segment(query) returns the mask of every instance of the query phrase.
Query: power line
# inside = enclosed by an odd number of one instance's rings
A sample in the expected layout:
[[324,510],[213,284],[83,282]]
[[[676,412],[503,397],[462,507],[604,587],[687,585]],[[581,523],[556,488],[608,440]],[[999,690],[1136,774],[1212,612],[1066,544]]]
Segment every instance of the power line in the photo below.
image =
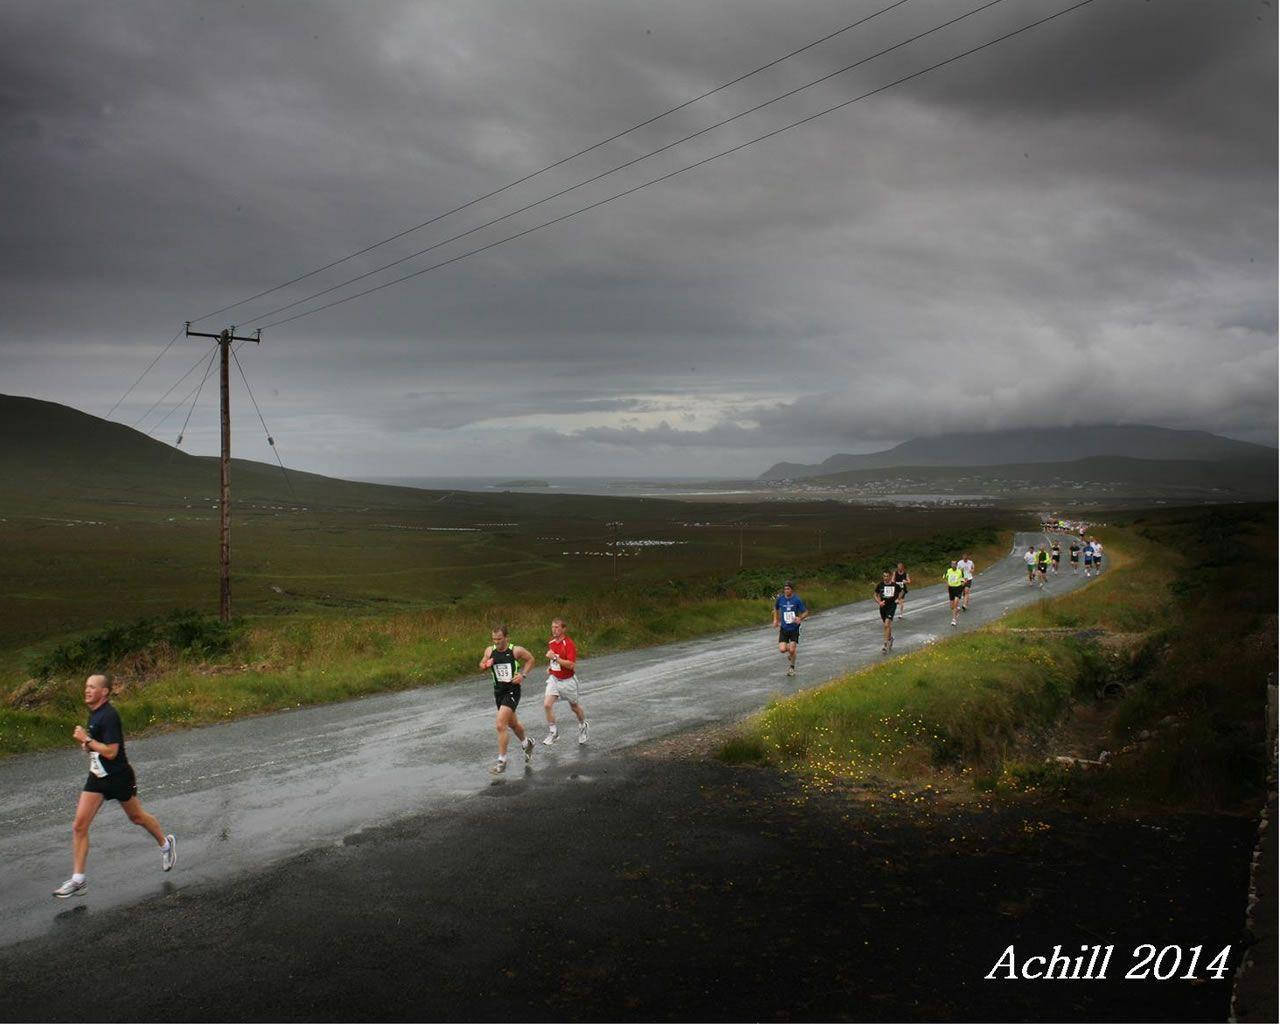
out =
[[247,392],[262,424],[269,446],[279,465],[292,498],[296,505],[298,500],[286,468],[280,457],[273,438],[262,414],[242,366],[239,361],[235,349],[232,349],[232,357],[241,376]]
[[[194,394],[197,400],[199,392],[210,374],[217,353],[216,349],[210,353],[206,369],[196,387],[189,391],[186,396],[172,407],[160,420],[146,432],[150,435],[154,435],[159,428],[177,409],[182,407],[190,397]],[[187,419],[189,423],[190,412]],[[192,407],[194,410],[194,401]]]
[[140,427],[141,423],[145,421],[156,408],[161,405],[172,391],[196,369],[204,359],[202,355],[182,376],[178,378],[160,398],[132,425],[135,430]]
[[222,313],[300,282],[437,222],[506,191],[535,177],[580,157],[738,83],[839,35],[862,25],[910,1],[897,0],[881,10],[841,28],[718,86],[633,126],[512,181],[495,190],[480,196],[454,208],[283,283],[193,319],[193,323]]
[[[212,368],[213,353],[210,354],[210,365],[203,376],[196,390],[195,395],[183,425],[177,437],[176,446],[181,444],[191,417],[198,402],[199,395],[204,383],[207,379]],[[158,429],[158,425],[154,429]]]
[[1073,5],[934,64],[855,97],[819,111],[740,144],[589,205],[432,265],[323,305],[259,326],[260,331],[300,319],[420,276],[597,208],[656,184],[739,151],[760,142],[955,62],[1090,4],[1094,0],[1081,0]]
[[109,419],[124,400],[176,342],[183,332],[179,331],[161,351],[147,366],[144,370],[110,409],[104,418]]
[[404,263],[558,198],[675,147],[822,83],[955,24],[999,4],[1005,0],[989,0],[979,7],[794,89],[618,165],[553,194],[349,279],[260,314],[255,320],[261,321]]

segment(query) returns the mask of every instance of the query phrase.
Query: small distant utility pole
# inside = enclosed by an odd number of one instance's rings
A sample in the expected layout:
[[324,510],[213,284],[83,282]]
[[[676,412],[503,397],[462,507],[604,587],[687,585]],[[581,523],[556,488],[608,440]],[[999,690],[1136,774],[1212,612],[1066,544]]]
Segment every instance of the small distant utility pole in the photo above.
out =
[[739,524],[739,568],[744,567],[744,540],[745,520],[740,520]]
[[618,528],[621,524],[617,521],[613,521],[609,524],[612,528],[613,532],[613,581],[616,586],[618,579],[619,567],[618,564],[619,551],[618,536]]
[[186,322],[186,333],[187,337],[201,337],[215,339],[220,347],[221,443],[220,476],[220,620],[227,623],[230,619],[230,578],[229,574],[230,558],[230,485],[229,478],[230,444],[229,371],[230,347],[232,342],[238,341],[260,343],[260,329],[253,338],[236,336],[234,325],[216,334],[190,331],[191,322]]

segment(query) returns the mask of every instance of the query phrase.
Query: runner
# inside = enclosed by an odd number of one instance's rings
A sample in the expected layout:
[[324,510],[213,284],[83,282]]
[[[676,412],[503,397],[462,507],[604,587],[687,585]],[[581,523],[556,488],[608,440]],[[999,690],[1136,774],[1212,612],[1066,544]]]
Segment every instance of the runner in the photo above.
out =
[[1103,545],[1095,539],[1092,541],[1094,568],[1096,574],[1100,574],[1102,570],[1102,559]]
[[557,699],[565,699],[578,721],[578,745],[586,744],[588,737],[588,723],[579,700],[578,681],[576,675],[576,648],[573,641],[565,632],[564,619],[554,618],[551,624],[552,636],[548,643],[546,654],[549,664],[549,672],[544,695],[544,710],[549,730],[543,744],[552,745],[559,736],[553,709]]
[[957,615],[958,604],[964,592],[964,571],[958,567],[956,560],[952,560],[949,567],[945,572],[945,578],[948,590],[951,614],[951,626],[958,626]]
[[894,573],[894,582],[897,588],[898,606],[897,610],[900,617],[905,617],[905,603],[909,586],[911,582],[910,576],[903,562],[899,562]]
[[1039,587],[1043,589],[1047,580],[1047,573],[1050,561],[1050,556],[1048,550],[1042,544],[1037,553],[1037,564]]
[[779,628],[778,641],[779,652],[788,655],[789,661],[787,676],[794,676],[800,628],[800,624],[809,614],[805,602],[795,595],[792,581],[785,581],[782,594],[776,598],[772,618],[773,625]]
[[1061,555],[1061,549],[1059,541],[1055,538],[1052,542],[1051,549],[1051,556],[1052,570],[1055,575],[1059,572],[1059,566]]
[[1069,548],[1069,559],[1071,566],[1072,575],[1078,574],[1080,547],[1079,543],[1073,538]]
[[1086,577],[1090,577],[1092,573],[1094,549],[1090,540],[1083,543],[1083,555],[1084,573]]
[[962,602],[960,606],[961,611],[967,611],[974,575],[974,563],[969,554],[965,553],[961,560],[957,562],[957,567],[962,570],[964,577],[963,585],[964,589]]
[[[507,764],[508,731],[514,732],[524,752],[526,765],[531,762],[534,746],[532,739],[527,737],[525,731],[516,714],[521,695],[521,685],[534,663],[534,656],[523,647],[509,645],[508,628],[505,624],[497,624],[491,631],[492,646],[487,647],[479,664],[480,669],[490,671],[494,681],[494,697],[497,708],[495,726],[498,737],[498,755],[496,763],[489,768],[492,775],[506,772]],[[516,665],[517,659],[521,664],[519,669]]]
[[89,756],[89,774],[79,798],[73,825],[73,872],[70,878],[52,892],[55,897],[66,898],[83,894],[87,888],[85,870],[89,846],[89,828],[105,800],[117,800],[130,821],[149,832],[160,847],[162,871],[170,871],[177,862],[176,839],[172,834],[165,834],[155,818],[143,809],[138,799],[135,773],[127,758],[120,715],[110,703],[112,677],[106,674],[93,674],[86,679],[84,700],[90,711],[87,728],[77,725],[71,736]]
[[883,580],[874,587],[873,593],[882,619],[884,639],[882,647],[882,653],[886,653],[893,647],[893,636],[892,631],[893,619],[898,606],[899,594],[899,586],[895,581],[890,570],[885,570],[883,574]]
[[1036,555],[1034,546],[1029,546],[1023,556],[1027,571],[1027,580],[1028,586],[1032,586],[1034,582],[1036,563]]

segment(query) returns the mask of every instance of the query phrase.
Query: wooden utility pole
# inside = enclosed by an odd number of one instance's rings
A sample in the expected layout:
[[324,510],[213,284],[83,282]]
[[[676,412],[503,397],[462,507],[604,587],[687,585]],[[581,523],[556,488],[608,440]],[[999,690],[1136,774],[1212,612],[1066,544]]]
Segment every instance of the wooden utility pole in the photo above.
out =
[[230,489],[229,470],[231,435],[230,428],[229,375],[230,345],[236,341],[260,343],[260,329],[252,338],[236,336],[234,325],[216,334],[192,332],[187,321],[186,334],[190,337],[211,338],[218,342],[220,349],[221,441],[220,476],[220,593],[219,612],[221,621],[226,622],[230,620]]

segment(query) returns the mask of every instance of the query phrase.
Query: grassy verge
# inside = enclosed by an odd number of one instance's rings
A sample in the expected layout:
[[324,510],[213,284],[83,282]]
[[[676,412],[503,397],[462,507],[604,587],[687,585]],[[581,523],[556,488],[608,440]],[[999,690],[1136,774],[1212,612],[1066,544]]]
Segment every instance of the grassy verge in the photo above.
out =
[[125,637],[159,635],[153,626],[112,627],[36,654],[30,665],[58,667],[42,681],[29,681],[14,689],[0,712],[0,752],[18,753],[63,745],[72,726],[83,718],[82,683],[85,673],[106,667],[118,673],[124,686],[114,700],[131,734],[150,729],[194,726],[287,708],[330,702],[472,676],[493,622],[507,621],[513,640],[540,655],[551,617],[564,615],[584,656],[696,637],[769,621],[771,598],[784,576],[794,576],[806,601],[815,611],[864,597],[887,562],[907,559],[917,580],[936,578],[958,550],[969,549],[981,565],[1006,553],[1011,535],[984,528],[897,543],[874,555],[807,568],[783,564],[695,582],[676,580],[632,586],[620,591],[591,591],[571,602],[558,595],[500,603],[493,599],[359,618],[316,617],[242,624],[225,654],[213,659],[184,651],[171,641],[124,653],[116,649]]
[[[1080,591],[1015,612],[994,627],[948,641],[776,703],[748,722],[720,751],[727,761],[763,763],[807,775],[818,785],[873,776],[921,785],[941,773],[968,778],[979,790],[1051,792],[1114,804],[1150,802],[1207,808],[1235,807],[1256,798],[1264,773],[1262,710],[1266,677],[1276,666],[1275,565],[1275,506],[1154,512],[1102,532],[1111,566],[1100,579]],[[1086,771],[1047,759],[1081,716],[1093,723],[1093,754],[1108,749],[1109,767]],[[1124,698],[1103,703],[1097,697],[1107,683]]]
[[772,705],[726,746],[722,756],[731,761],[757,760],[804,770],[819,779],[887,773],[906,777],[936,766],[980,767],[1001,763],[1028,727],[1047,727],[1068,707],[1088,656],[1084,647],[1070,639],[1044,643],[1013,635],[984,631],[965,635]]

